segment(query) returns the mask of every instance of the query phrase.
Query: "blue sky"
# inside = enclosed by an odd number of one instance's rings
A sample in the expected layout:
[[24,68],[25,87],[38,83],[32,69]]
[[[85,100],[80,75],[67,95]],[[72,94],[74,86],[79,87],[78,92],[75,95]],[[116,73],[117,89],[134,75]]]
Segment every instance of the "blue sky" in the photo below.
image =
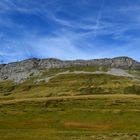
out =
[[0,0],[0,61],[4,63],[12,62],[34,57],[39,58],[46,58],[50,57],[68,60],[69,59],[88,59],[101,58],[121,56],[128,56],[140,61],[139,52],[140,54],[140,0]]

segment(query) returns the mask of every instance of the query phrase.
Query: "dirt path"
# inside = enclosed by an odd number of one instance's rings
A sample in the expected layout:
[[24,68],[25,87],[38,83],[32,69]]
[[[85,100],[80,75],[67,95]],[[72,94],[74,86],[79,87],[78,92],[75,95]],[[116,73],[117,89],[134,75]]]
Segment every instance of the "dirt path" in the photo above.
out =
[[117,76],[128,77],[135,78],[133,75],[129,74],[123,70],[121,69],[114,69],[116,68],[112,69],[106,72],[102,71],[89,72],[87,71],[75,71],[71,72],[69,71],[61,72],[49,77],[47,77],[40,79],[36,80],[37,83],[45,80],[46,84],[47,83],[52,79],[55,78],[60,75],[67,74],[107,74]]
[[87,95],[73,96],[69,96],[53,97],[48,97],[32,98],[20,99],[4,100],[0,101],[0,105],[5,104],[13,104],[17,103],[30,102],[37,102],[52,101],[56,101],[71,100],[79,100],[94,99],[115,99],[113,98],[120,99],[140,99],[140,96],[138,95],[133,95],[131,94],[127,95],[121,94],[117,94],[113,95],[109,94],[107,95]]

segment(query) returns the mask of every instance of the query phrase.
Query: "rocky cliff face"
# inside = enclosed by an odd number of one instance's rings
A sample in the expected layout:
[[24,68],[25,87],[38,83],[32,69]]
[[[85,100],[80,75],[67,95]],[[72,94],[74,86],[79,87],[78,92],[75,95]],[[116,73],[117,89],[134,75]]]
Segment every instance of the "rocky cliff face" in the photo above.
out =
[[1,64],[0,67],[0,80],[12,80],[16,82],[24,81],[26,79],[30,76],[33,75],[37,75],[41,69],[54,68],[59,68],[75,66],[103,66],[107,67],[116,68],[129,69],[140,70],[140,63],[128,57],[115,57],[117,58],[107,59],[102,59],[84,60],[66,61],[64,61],[56,59],[51,58],[47,59],[30,59],[19,62],[12,63],[6,64]]

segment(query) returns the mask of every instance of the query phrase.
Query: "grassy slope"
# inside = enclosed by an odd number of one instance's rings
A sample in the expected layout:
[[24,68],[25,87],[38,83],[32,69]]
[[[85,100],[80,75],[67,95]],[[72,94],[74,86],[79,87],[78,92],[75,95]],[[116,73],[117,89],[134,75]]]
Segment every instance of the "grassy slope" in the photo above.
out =
[[83,100],[77,100],[59,101],[36,103],[27,103],[8,105],[0,105],[0,139],[5,140],[12,140],[10,139],[19,140],[19,139],[26,140],[39,140],[37,139],[44,140],[68,140],[72,139],[79,140],[91,140],[95,137],[102,139],[110,140],[117,138],[117,140],[122,138],[127,139],[131,138],[133,140],[139,137],[140,139],[140,116],[139,118],[140,112],[140,98],[123,98],[119,97],[113,98],[106,98],[97,98],[90,100],[91,99]]
[[[36,84],[35,81],[39,78],[48,77],[60,72],[66,71],[69,69],[67,68],[63,69],[54,69],[43,71],[41,75],[37,77],[33,77],[26,81],[20,84],[16,84],[12,82],[8,81],[0,82],[0,98],[26,98],[30,97],[55,96],[73,95],[102,94],[118,94],[116,93],[123,94],[140,94],[140,82],[137,80],[130,78],[116,76],[101,74],[67,74],[59,75],[49,81],[48,83],[42,82]],[[86,67],[84,68],[72,68],[68,70],[72,71],[79,70],[89,71],[93,71],[96,69],[94,68]]]
[[[0,139],[5,140],[20,140],[18,139],[27,140],[69,140],[73,139],[78,140],[102,139],[111,140],[116,138],[118,140],[122,138],[127,139],[137,140],[140,136],[140,99],[128,97],[124,98],[118,97],[111,98],[107,95],[107,98],[99,98],[80,100],[56,101],[51,102],[31,103],[26,103],[28,102],[14,104],[4,105],[0,105]],[[46,76],[51,76],[57,73],[69,70],[72,71],[95,71],[99,69],[94,67],[82,67],[76,68],[72,67],[72,68],[44,70],[42,75],[38,77],[33,77],[25,82],[17,85],[9,81],[1,82],[0,85],[0,99],[5,100],[23,98],[61,96],[75,95],[120,94],[140,94],[140,82],[136,80],[130,78],[107,75],[101,74],[102,75],[92,74],[72,74],[60,75],[52,79],[51,79],[49,83],[41,82],[37,84],[34,83],[35,80]],[[106,71],[103,67],[102,69]]]

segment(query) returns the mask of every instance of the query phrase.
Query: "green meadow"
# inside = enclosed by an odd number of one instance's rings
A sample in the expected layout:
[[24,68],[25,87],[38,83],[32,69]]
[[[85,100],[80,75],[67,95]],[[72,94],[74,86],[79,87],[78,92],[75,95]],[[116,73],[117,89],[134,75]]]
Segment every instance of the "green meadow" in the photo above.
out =
[[[42,74],[30,78],[24,82],[18,84],[10,81],[6,81],[0,82],[0,140],[139,140],[140,138],[140,84],[139,77],[133,78],[101,74],[78,73],[60,74],[57,73],[68,71],[83,71],[92,72],[98,70],[98,68],[88,67],[83,67],[75,68],[70,68],[56,69],[46,70],[42,70]],[[36,81],[44,77],[49,77],[49,76],[55,76],[47,82],[46,83],[44,79],[37,83]],[[72,98],[74,97],[85,96],[90,96],[90,95],[95,97],[91,98]],[[42,98],[49,99],[45,100],[38,101]],[[52,100],[48,100],[52,97],[56,98]],[[33,99],[27,102],[25,99]],[[15,102],[19,100],[22,100],[22,102]],[[131,71],[132,74],[137,72]],[[37,102],[35,98],[39,98]],[[12,103],[5,101],[13,101]],[[105,71],[107,69],[101,68]],[[60,97],[63,99],[58,100]],[[70,98],[65,98],[62,97],[68,97]]]
[[130,98],[116,97],[112,98],[108,96],[108,97],[90,99],[82,100],[74,100],[52,101],[44,102],[36,103],[38,102],[25,103],[27,102],[13,104],[1,105],[0,108],[0,139],[5,140],[20,140],[18,139],[27,140],[69,140],[73,139],[77,140],[103,139],[107,140],[112,139],[127,139],[138,140],[140,137],[140,98]]

